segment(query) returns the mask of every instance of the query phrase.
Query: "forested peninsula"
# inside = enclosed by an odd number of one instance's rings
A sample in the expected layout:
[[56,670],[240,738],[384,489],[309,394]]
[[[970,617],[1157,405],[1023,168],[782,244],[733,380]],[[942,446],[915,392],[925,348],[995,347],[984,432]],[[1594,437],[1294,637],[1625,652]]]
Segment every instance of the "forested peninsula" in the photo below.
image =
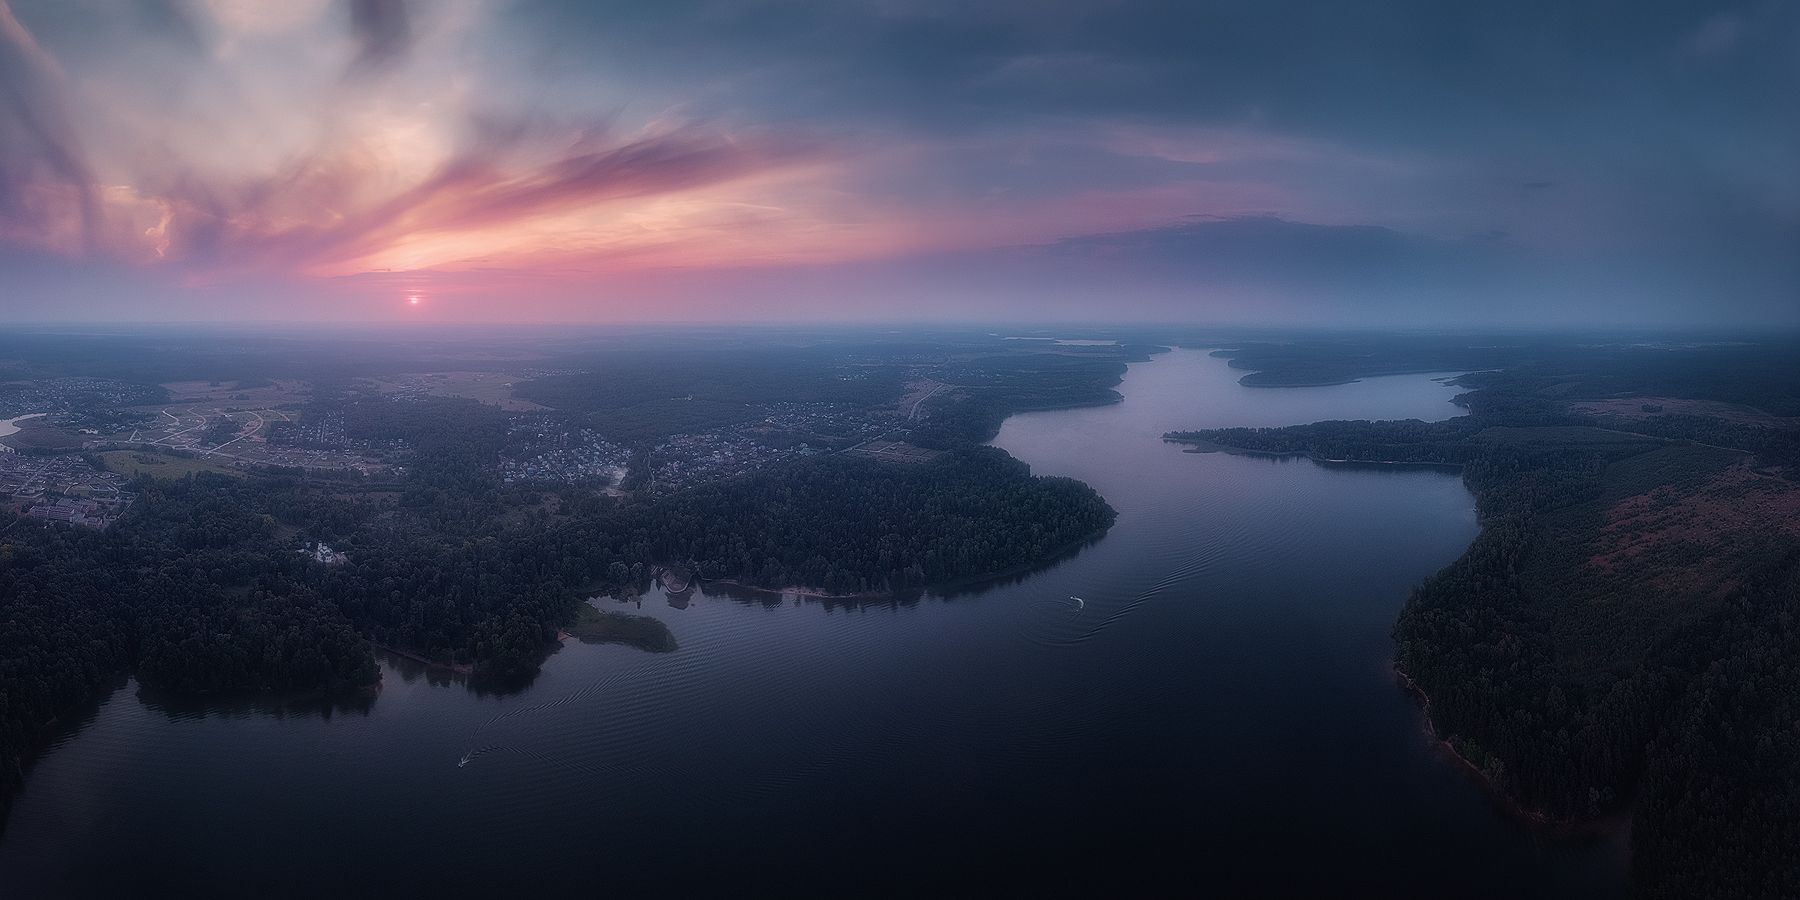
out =
[[[1015,409],[1115,402],[1124,353],[1021,353],[984,338],[974,352],[902,370],[896,348],[792,352],[782,359],[737,350],[704,356],[620,354],[570,361],[618,378],[550,375],[526,394],[571,408],[527,414],[568,432],[587,427],[633,451],[633,469],[654,463],[652,448],[682,428],[730,428],[789,447],[796,439],[762,426],[734,425],[748,416],[779,423],[784,409],[825,410],[811,420],[904,425],[915,443],[902,462],[846,451],[861,439],[805,434],[821,446],[735,475],[657,491],[604,491],[589,483],[504,478],[503,456],[519,443],[518,412],[452,395],[394,398],[357,388],[348,376],[326,373],[286,429],[302,440],[330,439],[393,460],[384,473],[237,468],[162,451],[164,478],[149,464],[126,486],[135,497],[122,519],[104,530],[52,525],[0,510],[0,798],[21,781],[23,761],[49,724],[132,675],[147,689],[183,694],[302,697],[366,690],[378,681],[377,646],[470,672],[489,690],[526,684],[566,627],[585,639],[616,639],[619,622],[594,619],[584,598],[641,592],[659,566],[678,565],[705,579],[764,589],[804,588],[826,595],[915,594],[934,585],[961,584],[1040,565],[1108,530],[1116,513],[1092,488],[1067,478],[1039,477],[1003,451],[981,445]],[[896,414],[906,370],[932,387]],[[701,403],[650,400],[672,392],[714,398]],[[631,642],[657,650],[669,645],[659,638]]]

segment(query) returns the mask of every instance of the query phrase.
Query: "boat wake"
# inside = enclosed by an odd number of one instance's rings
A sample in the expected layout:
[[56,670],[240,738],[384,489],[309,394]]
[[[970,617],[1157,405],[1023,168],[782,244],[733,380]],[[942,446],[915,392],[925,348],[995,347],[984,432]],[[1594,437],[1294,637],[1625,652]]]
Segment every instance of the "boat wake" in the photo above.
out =
[[1046,646],[1066,645],[1077,639],[1087,628],[1083,621],[1087,603],[1084,598],[1074,595],[1062,596],[1043,596],[1035,598],[1027,605],[1021,627],[1022,636],[1033,643]]

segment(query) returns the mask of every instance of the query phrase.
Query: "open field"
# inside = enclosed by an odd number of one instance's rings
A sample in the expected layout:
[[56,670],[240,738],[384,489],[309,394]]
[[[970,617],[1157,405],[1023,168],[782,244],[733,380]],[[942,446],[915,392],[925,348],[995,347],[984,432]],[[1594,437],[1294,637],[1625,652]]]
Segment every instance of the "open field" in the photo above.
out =
[[1606,498],[1603,525],[1594,538],[1584,568],[1617,580],[1642,576],[1641,595],[1688,598],[1721,597],[1742,586],[1739,573],[1754,569],[1741,558],[1800,541],[1800,484],[1758,473],[1746,458],[1733,461],[1733,453],[1701,447],[1670,447],[1617,466],[1648,467],[1657,456],[1707,459],[1716,469],[1696,483],[1672,483],[1657,478],[1649,489],[1620,498]]
[[1715,401],[1662,397],[1630,397],[1576,401],[1570,405],[1571,412],[1639,419],[1672,414],[1707,416],[1734,423],[1770,427],[1790,427],[1800,423],[1800,419],[1773,415],[1747,405]]
[[180,381],[164,383],[160,386],[167,390],[172,404],[192,404],[211,403],[264,408],[303,403],[312,396],[310,386],[305,382],[295,379],[277,379],[259,386],[241,386],[241,382]]
[[878,439],[869,441],[846,450],[846,454],[862,456],[888,462],[909,463],[920,463],[929,462],[941,456],[942,452],[919,447],[903,442]]
[[183,457],[151,451],[131,450],[112,450],[97,454],[108,470],[132,478],[142,475],[166,479],[178,479],[200,472],[210,472],[236,477],[243,477],[243,471],[216,460]]
[[231,404],[164,405],[155,409],[150,420],[134,427],[103,436],[105,440],[124,443],[158,445],[196,452],[214,452],[230,447],[262,440],[264,427],[271,421],[293,421],[295,414],[283,410],[253,408]]
[[1495,445],[1563,446],[1632,444],[1639,443],[1650,444],[1659,443],[1658,439],[1643,435],[1579,425],[1561,425],[1557,426],[1494,426],[1483,429],[1472,438],[1479,443]]
[[511,411],[530,411],[548,408],[536,403],[513,396],[513,385],[526,380],[526,376],[492,372],[440,372],[436,373],[411,373],[383,378],[362,379],[385,395],[404,397],[434,396],[467,398]]
[[323,469],[349,469],[367,473],[385,469],[386,465],[351,448],[316,448],[270,444],[269,435],[271,424],[298,422],[298,412],[288,409],[247,407],[229,403],[172,405],[142,409],[150,415],[147,421],[90,439],[86,446],[109,451],[156,451],[161,448],[183,451],[228,468],[238,465]]

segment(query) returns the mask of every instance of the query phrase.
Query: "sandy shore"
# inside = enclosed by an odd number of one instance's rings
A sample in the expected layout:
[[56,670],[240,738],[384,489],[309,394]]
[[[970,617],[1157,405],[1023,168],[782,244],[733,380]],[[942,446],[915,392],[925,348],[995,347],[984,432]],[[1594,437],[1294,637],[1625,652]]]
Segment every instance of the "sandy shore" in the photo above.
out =
[[1437,747],[1482,788],[1492,801],[1517,821],[1561,839],[1578,839],[1608,836],[1630,825],[1630,813],[1616,813],[1589,819],[1573,819],[1557,817],[1545,811],[1528,808],[1496,784],[1474,763],[1462,754],[1439,732],[1431,715],[1431,701],[1429,695],[1396,664],[1391,667],[1398,683],[1419,701],[1423,717],[1424,730]]

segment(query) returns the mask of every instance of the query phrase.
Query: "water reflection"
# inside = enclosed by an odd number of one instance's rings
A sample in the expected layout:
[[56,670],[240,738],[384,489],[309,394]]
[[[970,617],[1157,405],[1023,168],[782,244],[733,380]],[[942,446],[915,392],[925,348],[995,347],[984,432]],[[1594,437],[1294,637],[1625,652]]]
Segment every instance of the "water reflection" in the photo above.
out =
[[317,718],[328,720],[337,715],[369,715],[378,698],[378,689],[373,687],[333,694],[315,693],[283,697],[253,694],[249,695],[196,697],[192,695],[176,694],[141,685],[135,693],[136,700],[146,709],[161,713],[173,720],[216,717],[226,719],[238,719],[254,716]]
[[[568,626],[565,633],[585,644],[616,644],[631,647],[649,653],[668,653],[677,650],[679,646],[673,634],[663,621],[652,616],[636,615],[602,608],[602,600],[595,599],[587,602],[582,608],[577,622]],[[671,602],[670,607],[685,609],[685,599],[680,607]],[[679,595],[684,597],[692,590],[685,590]],[[677,595],[670,594],[671,601]],[[641,609],[640,600],[636,605]]]
[[386,683],[390,676],[397,676],[404,685],[421,681],[433,687],[446,688],[455,685],[468,686],[471,680],[470,673],[444,665],[430,663],[412,656],[385,650],[377,650],[376,655],[382,666],[382,683]]

